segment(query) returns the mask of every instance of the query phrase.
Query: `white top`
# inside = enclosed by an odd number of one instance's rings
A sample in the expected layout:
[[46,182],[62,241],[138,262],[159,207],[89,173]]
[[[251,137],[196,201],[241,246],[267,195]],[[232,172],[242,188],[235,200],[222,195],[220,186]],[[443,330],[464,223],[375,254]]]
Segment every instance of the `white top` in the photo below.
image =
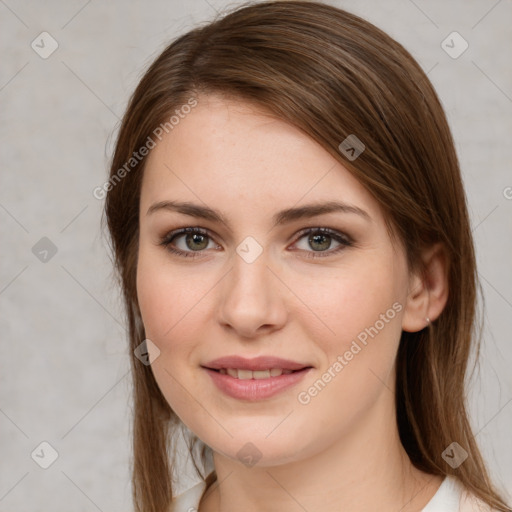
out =
[[[446,476],[436,493],[422,510],[421,512],[480,512],[491,510],[476,498],[471,498],[465,491],[461,482],[455,476]],[[203,480],[188,489],[175,497],[175,512],[197,512],[203,494],[206,488],[206,482]]]

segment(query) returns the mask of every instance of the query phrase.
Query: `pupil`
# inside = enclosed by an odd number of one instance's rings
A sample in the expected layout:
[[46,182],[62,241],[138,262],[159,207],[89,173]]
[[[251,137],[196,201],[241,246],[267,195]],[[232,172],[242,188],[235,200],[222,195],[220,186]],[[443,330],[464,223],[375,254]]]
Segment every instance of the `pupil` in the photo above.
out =
[[[187,246],[191,249],[193,250],[198,249],[202,249],[206,247],[208,243],[204,244],[204,242],[206,239],[205,235],[194,233],[193,234],[189,234],[187,237]],[[204,246],[202,246],[198,247],[196,244],[195,248],[190,246],[188,243],[189,242],[192,237],[192,239],[194,244],[198,241],[200,245],[202,240]]]
[[328,239],[331,238],[327,235],[319,234],[316,235],[314,235],[310,236],[310,242],[315,243],[319,243],[322,245],[320,241],[318,240],[323,239],[325,243],[324,242],[323,247],[320,247],[320,250],[327,250],[330,244]]

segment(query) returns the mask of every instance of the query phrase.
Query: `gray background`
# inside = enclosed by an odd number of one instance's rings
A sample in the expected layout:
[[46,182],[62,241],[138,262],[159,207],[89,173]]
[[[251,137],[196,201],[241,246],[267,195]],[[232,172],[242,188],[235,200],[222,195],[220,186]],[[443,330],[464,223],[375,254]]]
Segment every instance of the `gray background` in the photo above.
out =
[[[93,189],[104,182],[117,128],[128,98],[145,68],[172,39],[233,3],[212,0],[132,2],[64,1],[31,2],[0,0],[0,32],[2,57],[0,69],[1,139],[0,231],[2,247],[0,274],[0,384],[0,511],[131,511],[129,473],[130,449],[130,380],[121,302],[111,278],[111,265],[99,225],[103,203],[92,196]],[[468,195],[486,308],[486,325],[480,369],[469,389],[470,413],[476,435],[498,487],[512,496],[512,389],[511,366],[512,288],[511,262],[512,162],[512,74],[510,65],[512,5],[511,0],[436,0],[340,1],[332,3],[360,15],[379,26],[404,45],[428,73],[444,104],[455,139]],[[30,456],[43,440],[49,442],[60,455],[48,469],[42,469]],[[470,47],[455,60],[440,45],[452,31],[459,31]],[[33,40],[42,47],[40,32],[46,31],[58,42],[58,49],[45,60],[30,46]],[[49,460],[49,450],[36,450],[40,461]],[[46,236],[58,251],[53,255],[48,243]]]

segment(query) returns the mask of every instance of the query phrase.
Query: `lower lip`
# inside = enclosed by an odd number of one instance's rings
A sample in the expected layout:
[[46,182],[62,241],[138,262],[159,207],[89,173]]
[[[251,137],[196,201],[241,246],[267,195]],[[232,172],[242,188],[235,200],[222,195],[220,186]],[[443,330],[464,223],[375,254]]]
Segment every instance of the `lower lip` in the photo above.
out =
[[207,368],[205,369],[217,387],[226,394],[233,398],[254,401],[260,400],[274,396],[283,391],[297,384],[312,368],[307,368],[288,374],[283,374],[280,376],[263,379],[238,379]]

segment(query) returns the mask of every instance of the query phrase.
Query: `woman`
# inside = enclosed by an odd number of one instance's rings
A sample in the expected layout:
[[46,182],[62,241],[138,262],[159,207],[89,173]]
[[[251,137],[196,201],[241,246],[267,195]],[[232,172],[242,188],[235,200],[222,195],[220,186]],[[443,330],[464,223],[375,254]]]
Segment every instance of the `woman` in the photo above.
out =
[[[127,310],[134,383],[134,500],[138,511],[316,510],[395,511],[510,510],[491,482],[470,427],[464,401],[464,381],[470,349],[479,341],[473,335],[477,282],[473,247],[464,191],[450,130],[435,91],[423,71],[403,47],[373,25],[349,13],[321,3],[288,1],[251,4],[176,39],[151,65],[135,91],[123,119],[111,167],[105,212]],[[180,494],[172,490],[179,479],[175,449],[180,426],[191,434],[190,455],[204,481]]]

